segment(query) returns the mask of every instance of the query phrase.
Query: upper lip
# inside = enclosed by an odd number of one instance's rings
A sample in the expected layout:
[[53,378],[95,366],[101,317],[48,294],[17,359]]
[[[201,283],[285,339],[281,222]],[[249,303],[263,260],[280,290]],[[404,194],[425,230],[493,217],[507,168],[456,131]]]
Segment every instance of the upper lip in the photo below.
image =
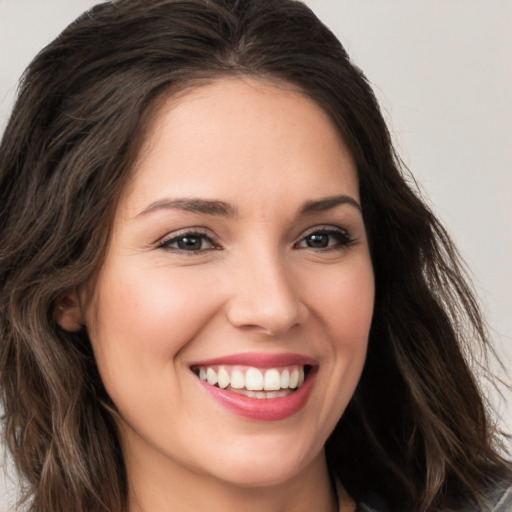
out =
[[311,357],[302,354],[292,353],[286,353],[270,354],[249,352],[245,353],[233,354],[195,362],[189,365],[192,366],[235,365],[256,367],[259,368],[272,368],[299,365],[304,365],[317,366],[317,361]]

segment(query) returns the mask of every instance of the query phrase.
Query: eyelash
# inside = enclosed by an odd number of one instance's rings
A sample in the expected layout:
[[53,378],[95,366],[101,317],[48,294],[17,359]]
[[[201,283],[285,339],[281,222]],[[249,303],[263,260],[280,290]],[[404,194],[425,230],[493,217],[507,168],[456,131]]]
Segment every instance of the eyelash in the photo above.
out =
[[[297,248],[312,249],[318,252],[340,251],[352,245],[355,241],[346,230],[329,226],[317,226],[312,228],[302,236],[301,240],[293,246]],[[319,235],[323,237],[325,236],[330,237],[335,239],[335,243],[326,247],[299,247],[299,244],[305,241],[310,237]]]
[[[352,238],[346,230],[329,226],[317,226],[309,230],[299,241],[294,244],[294,248],[299,249],[311,249],[317,252],[327,252],[341,250],[348,247],[356,241]],[[189,230],[174,234],[170,237],[165,239],[158,244],[157,248],[190,255],[195,255],[209,251],[222,249],[221,247],[212,236],[205,231],[197,230]],[[301,243],[306,242],[306,239],[314,236],[329,237],[335,239],[335,243],[331,245],[329,239],[327,247],[322,247],[300,246]],[[207,248],[189,249],[181,247],[173,247],[172,245],[182,242],[187,239],[198,239],[201,246],[206,242],[212,246]]]
[[[188,230],[173,235],[170,237],[165,239],[158,244],[157,248],[167,250],[173,252],[186,253],[190,255],[198,254],[206,251],[217,250],[221,248],[207,232],[199,230]],[[176,244],[187,238],[196,238],[200,240],[201,246],[205,240],[213,247],[205,249],[201,248],[199,249],[189,250],[178,247],[172,247],[172,244]]]

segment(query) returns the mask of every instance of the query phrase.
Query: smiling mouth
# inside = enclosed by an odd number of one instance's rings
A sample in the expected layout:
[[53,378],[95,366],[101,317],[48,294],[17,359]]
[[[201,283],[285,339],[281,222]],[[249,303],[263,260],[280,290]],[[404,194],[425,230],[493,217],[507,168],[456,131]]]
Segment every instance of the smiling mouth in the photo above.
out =
[[212,386],[241,395],[258,399],[268,399],[284,397],[299,390],[306,379],[312,367],[308,365],[294,365],[272,368],[259,368],[250,366],[234,365],[210,365],[204,366],[196,365],[190,368],[200,380]]

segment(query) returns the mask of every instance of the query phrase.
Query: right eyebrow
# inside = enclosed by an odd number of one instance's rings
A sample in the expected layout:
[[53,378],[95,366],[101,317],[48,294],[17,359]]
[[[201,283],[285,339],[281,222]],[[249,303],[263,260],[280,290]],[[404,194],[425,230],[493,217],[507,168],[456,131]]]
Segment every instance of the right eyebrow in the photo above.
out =
[[198,198],[163,198],[150,204],[137,214],[137,218],[159,210],[176,209],[209,215],[217,215],[233,217],[237,215],[237,208],[223,201]]

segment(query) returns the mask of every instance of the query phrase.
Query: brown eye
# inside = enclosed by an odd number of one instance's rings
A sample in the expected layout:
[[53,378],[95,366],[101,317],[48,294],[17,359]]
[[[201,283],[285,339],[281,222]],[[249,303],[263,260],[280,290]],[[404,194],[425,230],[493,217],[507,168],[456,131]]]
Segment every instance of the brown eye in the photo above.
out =
[[175,243],[180,250],[195,251],[201,250],[203,247],[203,238],[196,236],[184,236],[178,239],[177,239]]
[[351,244],[353,241],[345,230],[331,228],[329,229],[318,229],[309,233],[296,244],[296,247],[301,248],[309,248],[317,250],[327,250],[344,248]]
[[330,235],[322,233],[323,234],[313,234],[307,237],[306,237],[305,241],[307,246],[313,248],[319,249],[328,247],[330,243]]
[[166,239],[159,244],[157,248],[162,248],[170,251],[179,252],[188,252],[195,253],[213,249],[217,247],[215,245],[210,237],[203,233],[193,232],[186,232]]

